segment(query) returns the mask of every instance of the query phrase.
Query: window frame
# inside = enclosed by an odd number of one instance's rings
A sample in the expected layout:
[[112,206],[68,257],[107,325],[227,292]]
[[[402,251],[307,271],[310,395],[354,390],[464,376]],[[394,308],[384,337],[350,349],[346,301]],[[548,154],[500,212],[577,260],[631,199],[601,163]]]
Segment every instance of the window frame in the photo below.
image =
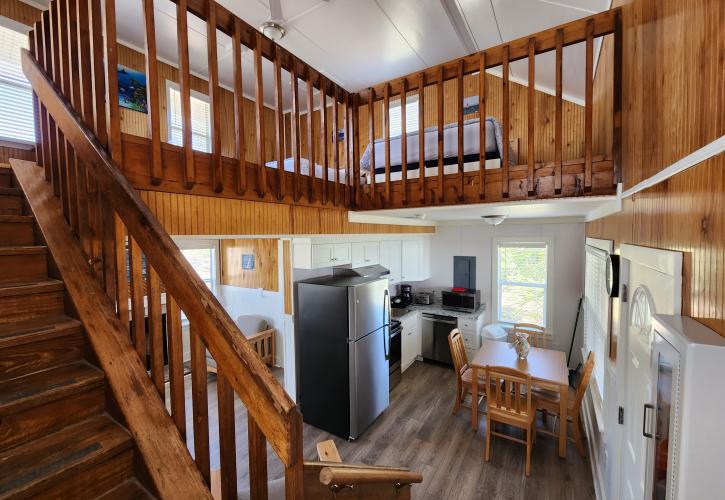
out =
[[[12,137],[0,134],[0,145],[5,145],[13,147],[24,146],[30,149],[36,146],[37,140],[37,125],[35,121],[34,113],[32,101],[33,97],[33,93],[32,86],[29,81],[25,83],[0,78],[0,85],[12,88],[18,90],[28,92],[31,104],[31,121],[33,126],[32,137],[28,138],[22,138]],[[24,48],[28,49],[29,45],[28,36],[30,31],[29,27],[8,18],[0,16],[0,28],[9,30],[21,35],[25,35],[27,44]]]
[[[553,289],[555,276],[553,271],[555,250],[555,239],[548,237],[499,237],[493,239],[492,258],[492,294],[493,309],[492,314],[494,322],[509,326],[515,325],[506,319],[502,319],[500,313],[500,297],[502,284],[512,284],[518,286],[527,286],[544,289],[544,319],[547,336],[552,336],[554,329],[553,315],[554,301]],[[545,246],[547,263],[546,280],[544,285],[514,282],[499,282],[500,257],[499,251],[502,246],[513,247],[518,245],[524,247],[532,247]]]
[[[166,79],[165,83],[167,110],[167,143],[183,147],[183,127],[177,127],[172,124],[172,120],[171,91],[172,89],[180,94],[180,84],[171,80]],[[207,146],[209,146],[207,150],[197,149],[193,148],[193,140],[194,132],[192,127],[192,150],[207,153],[211,153],[211,144],[212,140],[211,131],[211,102],[209,96],[191,89],[190,94],[192,98],[196,98],[209,106],[209,113],[207,123],[207,129],[209,133],[206,137]],[[172,132],[175,128],[180,131],[182,139],[179,144],[171,142]]]
[[[401,109],[401,102],[400,97],[390,102],[388,113],[389,122],[391,125],[390,138],[402,137],[402,120],[400,121],[401,125],[396,134],[394,130],[393,131],[391,116],[391,112],[396,109]],[[419,95],[408,96],[406,100],[406,122],[409,122],[407,120],[410,109],[415,109],[415,112],[418,113],[418,105]],[[418,119],[413,120],[415,128],[413,131],[409,126],[406,130],[406,134],[416,133],[419,131],[418,127],[419,123]]]
[[214,251],[211,273],[212,274],[210,291],[215,294],[219,290],[220,282],[220,267],[221,263],[220,252],[220,242],[216,239],[206,239],[185,238],[181,239],[175,239],[175,242],[183,255],[183,250],[190,250],[209,249]]

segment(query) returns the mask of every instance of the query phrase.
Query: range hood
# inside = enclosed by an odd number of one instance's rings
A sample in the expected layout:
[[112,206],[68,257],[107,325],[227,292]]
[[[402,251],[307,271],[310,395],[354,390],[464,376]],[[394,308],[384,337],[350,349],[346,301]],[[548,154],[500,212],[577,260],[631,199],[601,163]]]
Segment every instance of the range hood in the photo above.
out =
[[348,265],[333,267],[333,275],[338,276],[372,277],[381,277],[390,274],[390,270],[378,264],[353,268],[351,265]]

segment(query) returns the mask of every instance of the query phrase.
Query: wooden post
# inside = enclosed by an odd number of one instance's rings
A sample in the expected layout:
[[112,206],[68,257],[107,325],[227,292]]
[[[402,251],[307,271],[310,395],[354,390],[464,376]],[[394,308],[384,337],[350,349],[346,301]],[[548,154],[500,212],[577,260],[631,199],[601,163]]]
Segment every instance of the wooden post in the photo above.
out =
[[554,144],[555,150],[555,170],[554,174],[555,190],[555,194],[560,194],[562,190],[562,160],[563,138],[563,97],[562,93],[563,85],[562,76],[563,54],[563,30],[558,29],[556,33],[556,49],[555,70],[556,74],[555,129],[555,140]]
[[266,499],[268,486],[267,473],[267,447],[266,438],[250,414],[247,419],[248,423],[248,443],[249,463],[250,497],[256,499]]
[[479,98],[478,102],[479,108],[479,199],[485,199],[485,170],[487,143],[486,142],[486,102],[487,92],[486,69],[486,51],[480,52],[479,69],[479,83],[478,90]]
[[191,365],[192,399],[194,458],[199,469],[206,482],[210,484],[210,461],[209,438],[208,397],[206,354],[206,348],[195,327],[191,324],[190,331]]
[[308,66],[307,71],[307,142],[309,163],[307,199],[309,203],[314,203],[314,185],[316,176],[315,142],[313,113],[314,109],[314,89],[312,75],[312,70]]
[[338,86],[333,84],[333,104],[332,111],[333,133],[333,166],[335,174],[334,175],[334,205],[337,206],[339,202],[340,168],[339,145],[339,137],[338,133],[339,127],[339,113]]
[[585,158],[584,181],[584,189],[589,192],[592,187],[592,155],[593,111],[593,73],[594,69],[593,62],[593,20],[589,19],[586,23],[586,41],[585,96]]
[[222,369],[218,367],[217,381],[218,420],[219,424],[219,444],[220,466],[222,500],[234,500],[238,499],[237,490],[237,479],[235,433],[234,393],[225,376]]
[[509,116],[510,112],[509,97],[509,45],[503,46],[503,60],[502,69],[503,75],[502,84],[503,90],[502,103],[503,109],[502,113],[503,119],[503,144],[502,187],[502,196],[506,199],[509,195],[509,165],[510,161],[509,156],[509,142],[510,120]]
[[144,368],[147,368],[147,345],[145,325],[144,290],[142,262],[142,257],[141,250],[137,242],[129,234],[129,259],[131,295],[131,302],[133,326],[133,341]]
[[207,36],[209,87],[209,95],[211,118],[211,126],[210,130],[211,140],[211,154],[212,188],[215,193],[220,193],[224,190],[221,151],[221,108],[222,104],[219,83],[217,49],[217,25],[216,4],[215,0],[207,0]]
[[424,72],[420,72],[418,76],[418,130],[419,168],[419,199],[422,204],[425,204],[425,117],[425,76]]
[[322,197],[323,205],[327,204],[328,196],[328,171],[329,167],[328,148],[328,130],[327,109],[326,105],[327,99],[327,85],[326,78],[320,73],[320,111],[321,127],[323,170],[322,189]]
[[[291,93],[292,101],[291,124],[291,147],[294,164],[293,187],[293,198],[296,204],[299,200],[301,195],[299,191],[301,162],[300,139],[300,129],[299,124],[300,120],[299,111],[298,79],[297,70],[297,60],[291,56]],[[314,171],[314,163],[311,163],[308,167]]]
[[407,197],[407,122],[406,124],[407,116],[407,80],[403,77],[400,83],[401,87],[400,102],[401,130],[401,134],[400,138],[401,142],[401,175],[402,201],[403,205],[407,205],[408,202]]
[[527,128],[527,140],[528,144],[527,163],[528,168],[527,173],[528,195],[531,196],[535,194],[534,177],[534,171],[535,129],[535,105],[536,107],[535,96],[535,37],[530,37],[528,43],[528,92],[527,109],[528,113]]
[[444,170],[444,89],[443,85],[444,83],[443,76],[444,68],[440,65],[438,73],[437,85],[436,89],[437,93],[436,105],[437,111],[437,134],[438,156],[438,199],[439,203],[443,203],[445,199]]
[[370,156],[370,168],[369,172],[370,178],[370,199],[374,204],[376,197],[376,175],[375,168],[376,170],[375,149],[375,111],[374,113],[375,105],[375,91],[372,87],[369,89],[368,104],[368,120]]
[[267,184],[266,179],[265,152],[264,150],[265,146],[264,113],[265,108],[264,103],[262,52],[262,37],[261,33],[256,33],[255,37],[254,58],[255,88],[256,133],[256,139],[258,178],[257,192],[260,199],[265,197]]
[[457,142],[458,164],[457,181],[458,201],[463,201],[464,197],[464,186],[463,182],[464,172],[464,143],[463,130],[464,126],[463,111],[463,95],[464,91],[463,78],[463,59],[458,61],[457,70],[457,75],[456,79],[457,89],[457,119],[458,123],[457,132]]
[[178,46],[181,114],[182,126],[182,141],[184,152],[183,185],[185,189],[191,189],[196,181],[195,165],[193,147],[193,137],[191,113],[191,85],[189,55],[188,28],[188,0],[179,0],[177,10]]
[[151,353],[151,377],[156,388],[162,400],[165,401],[164,360],[164,347],[162,327],[161,288],[160,280],[158,275],[151,265],[147,262],[147,292],[149,341]]
[[385,85],[384,94],[383,119],[385,143],[385,202],[387,205],[390,201],[390,126],[389,109],[391,88],[389,83]]
[[[116,33],[115,0],[105,0],[103,37],[105,53],[105,86],[107,93],[105,97],[106,104],[106,123],[108,131],[108,142],[112,159],[119,165],[123,165],[122,158],[119,99],[118,94],[118,78],[117,71],[118,63]],[[98,67],[103,67],[100,60]],[[95,99],[99,99],[98,94]]]
[[275,49],[274,69],[275,107],[275,130],[276,134],[275,151],[277,167],[277,173],[279,184],[277,199],[282,200],[285,195],[285,173],[284,166],[285,152],[284,148],[285,130],[281,73],[282,65],[282,48],[276,44]]
[[145,27],[146,70],[147,84],[147,123],[149,132],[151,136],[151,156],[149,176],[152,185],[160,185],[162,180],[162,169],[160,123],[160,109],[159,80],[155,31],[154,0],[143,0],[143,4]]
[[353,171],[355,199],[355,207],[359,207],[362,202],[362,197],[360,181],[360,166],[359,162],[360,158],[359,127],[360,127],[359,106],[359,95],[355,94],[352,98],[352,122],[351,126],[352,144],[353,167]]
[[184,440],[186,440],[186,421],[184,375],[182,334],[180,310],[175,300],[167,290],[167,310],[166,314],[169,364],[169,373],[171,412],[172,417]]
[[613,40],[614,45],[613,64],[613,107],[612,111],[613,115],[612,122],[613,129],[612,134],[613,179],[615,185],[622,182],[622,66],[623,56],[622,25],[621,10],[616,13]]

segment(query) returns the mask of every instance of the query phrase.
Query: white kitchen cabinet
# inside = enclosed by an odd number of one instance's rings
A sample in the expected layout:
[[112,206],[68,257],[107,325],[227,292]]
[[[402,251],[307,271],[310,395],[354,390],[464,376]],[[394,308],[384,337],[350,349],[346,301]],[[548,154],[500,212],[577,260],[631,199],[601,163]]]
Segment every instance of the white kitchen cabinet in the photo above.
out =
[[422,281],[428,279],[430,275],[428,259],[428,248],[427,241],[421,240],[403,240],[401,248],[402,259],[401,272],[401,279],[403,282],[416,281]]
[[464,344],[469,360],[473,359],[473,357],[480,348],[481,344],[481,339],[480,334],[483,324],[484,315],[480,314],[478,318],[472,317],[458,317],[458,327],[464,340]]
[[373,265],[379,263],[379,245],[377,241],[368,241],[364,242],[353,242],[351,245],[351,259],[353,267],[359,267]]
[[[351,264],[351,243],[336,243],[332,245],[332,256],[331,265],[338,266],[336,265]],[[314,249],[313,252],[314,255]]]
[[293,239],[293,264],[295,268],[302,269],[315,269],[347,264],[351,263],[351,243],[314,243],[309,239],[305,238]]
[[382,240],[379,245],[379,264],[387,269],[391,272],[388,276],[390,284],[395,284],[400,283],[402,274],[402,255],[401,250],[402,242],[399,240]]
[[421,340],[420,314],[415,311],[408,314],[401,319],[402,332],[401,353],[401,371],[405,371],[415,361],[417,356],[421,355],[421,349],[422,345]]

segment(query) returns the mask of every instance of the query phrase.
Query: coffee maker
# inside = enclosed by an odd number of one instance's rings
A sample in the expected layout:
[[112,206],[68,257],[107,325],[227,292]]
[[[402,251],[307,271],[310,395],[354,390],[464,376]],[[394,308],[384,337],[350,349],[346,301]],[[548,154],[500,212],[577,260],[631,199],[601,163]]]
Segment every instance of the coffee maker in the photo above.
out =
[[413,302],[412,285],[406,284],[399,284],[399,295],[394,296],[391,300],[391,307],[396,308],[404,308],[410,306]]

